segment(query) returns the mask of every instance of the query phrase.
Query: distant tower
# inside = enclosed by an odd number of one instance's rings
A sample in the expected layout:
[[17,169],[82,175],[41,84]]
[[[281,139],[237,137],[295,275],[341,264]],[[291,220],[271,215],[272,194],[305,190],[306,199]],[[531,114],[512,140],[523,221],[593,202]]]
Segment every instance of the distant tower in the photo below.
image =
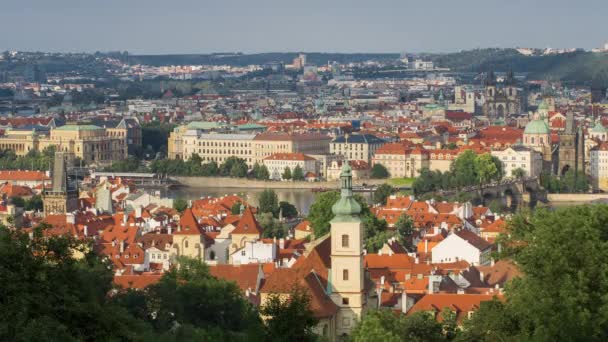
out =
[[77,189],[70,188],[67,175],[66,158],[67,153],[60,152],[56,152],[54,158],[54,162],[52,170],[52,190],[43,190],[43,207],[45,215],[54,214],[65,214],[77,210],[78,193]]
[[559,134],[559,158],[558,175],[563,176],[568,170],[573,169],[576,171],[584,171],[584,140],[582,131],[582,127],[579,126],[578,130],[576,129],[573,114],[571,112],[567,113],[566,126],[565,130]]
[[348,335],[361,318],[365,308],[363,249],[364,229],[360,217],[361,207],[353,197],[352,186],[352,170],[347,161],[345,161],[340,175],[341,185],[341,197],[331,208],[335,216],[331,223],[331,299],[339,308],[336,321],[336,332],[338,336]]

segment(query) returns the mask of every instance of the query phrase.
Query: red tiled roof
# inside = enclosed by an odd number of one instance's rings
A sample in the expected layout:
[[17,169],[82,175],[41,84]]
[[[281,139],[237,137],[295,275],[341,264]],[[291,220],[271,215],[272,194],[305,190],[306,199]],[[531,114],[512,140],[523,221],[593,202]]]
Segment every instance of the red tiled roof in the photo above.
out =
[[250,207],[246,207],[243,214],[235,228],[231,234],[256,234],[261,236],[263,230],[255,218],[252,212]]

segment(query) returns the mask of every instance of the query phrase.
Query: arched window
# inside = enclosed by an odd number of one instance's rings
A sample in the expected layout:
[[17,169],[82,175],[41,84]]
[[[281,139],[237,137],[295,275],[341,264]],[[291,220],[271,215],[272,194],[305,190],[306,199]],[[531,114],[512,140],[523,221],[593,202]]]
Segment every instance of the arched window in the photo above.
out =
[[184,244],[185,248],[188,248],[188,240],[184,241]]
[[345,235],[342,235],[342,247],[344,247],[348,248],[349,246],[349,236],[347,234],[343,234]]
[[344,269],[343,272],[343,279],[344,281],[348,281],[349,279],[349,274],[348,269]]

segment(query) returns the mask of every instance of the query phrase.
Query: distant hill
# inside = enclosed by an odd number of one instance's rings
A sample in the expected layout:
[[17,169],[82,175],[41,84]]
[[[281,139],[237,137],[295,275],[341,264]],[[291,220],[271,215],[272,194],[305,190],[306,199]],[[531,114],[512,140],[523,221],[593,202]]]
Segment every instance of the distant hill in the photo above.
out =
[[[282,62],[289,65],[299,53],[270,53],[248,54],[233,53],[199,54],[150,55],[133,55],[129,56],[129,64],[143,64],[156,66],[171,65],[195,65],[199,64],[216,65],[227,65],[242,66],[254,64],[258,65],[273,62]],[[345,53],[306,53],[307,61],[312,64],[321,65],[331,61],[342,63],[361,62],[371,60],[394,60],[399,58],[399,54]]]
[[608,53],[596,53],[581,51],[556,55],[536,56],[526,56],[521,54],[514,49],[478,49],[453,53],[439,54],[428,54],[424,56],[434,61],[437,66],[450,68],[455,71],[484,72],[490,69],[497,71],[506,71],[510,69],[516,72],[523,72],[528,73],[528,77],[534,79],[560,80],[571,83],[583,85],[599,85],[608,86]]

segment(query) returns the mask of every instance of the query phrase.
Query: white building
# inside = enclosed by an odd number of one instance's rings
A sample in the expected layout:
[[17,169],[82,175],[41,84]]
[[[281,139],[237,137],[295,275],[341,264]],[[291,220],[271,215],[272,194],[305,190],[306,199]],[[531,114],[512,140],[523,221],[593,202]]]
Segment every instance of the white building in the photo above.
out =
[[283,180],[283,174],[286,168],[290,169],[293,176],[294,169],[299,166],[303,171],[302,175],[306,175],[309,171],[316,174],[318,173],[317,160],[314,158],[302,153],[276,153],[264,158],[263,163],[267,168],[270,175],[270,179],[275,180]]
[[246,241],[244,247],[236,250],[231,256],[232,264],[237,265],[241,264],[260,263],[267,263],[275,261],[277,254],[277,244],[273,242],[264,242],[259,240],[257,241]]
[[491,261],[491,255],[492,245],[487,241],[483,239],[474,233],[465,229],[461,229],[451,234],[432,249],[432,263],[449,263],[462,260],[466,261],[472,265],[489,265]]
[[518,145],[514,145],[503,150],[495,150],[490,153],[499,159],[502,163],[505,177],[513,177],[514,170],[518,169],[522,169],[527,177],[536,177],[540,175],[542,171],[542,166],[543,162],[541,153],[530,148]]

